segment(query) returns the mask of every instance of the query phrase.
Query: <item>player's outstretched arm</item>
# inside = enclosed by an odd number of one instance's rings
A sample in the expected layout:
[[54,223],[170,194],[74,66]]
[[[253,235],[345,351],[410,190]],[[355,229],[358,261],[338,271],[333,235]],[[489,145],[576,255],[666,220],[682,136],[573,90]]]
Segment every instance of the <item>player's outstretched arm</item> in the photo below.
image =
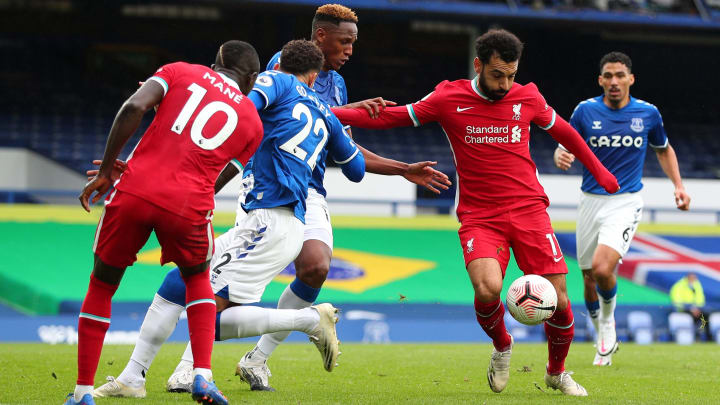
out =
[[579,159],[592,174],[600,185],[609,193],[616,193],[620,188],[615,176],[606,169],[589,148],[583,139],[571,125],[561,117],[557,116],[553,126],[548,131],[552,137],[566,148]]
[[675,151],[669,143],[666,148],[654,148],[661,167],[666,175],[672,182],[675,188],[674,193],[675,201],[678,209],[683,210],[689,210],[691,197],[685,190],[679,170],[679,167]]
[[[112,171],[117,157],[128,140],[140,125],[143,115],[151,108],[160,103],[164,94],[164,89],[160,84],[154,81],[147,81],[122,105],[116,116],[108,136],[104,156],[97,175],[89,182],[85,186],[78,198],[84,209],[89,212],[89,202],[95,203],[105,194],[112,184]],[[90,197],[96,193],[90,201]]]
[[395,106],[398,104],[394,101],[386,100],[381,97],[377,97],[347,104],[338,108],[352,109],[351,108],[365,109],[370,117],[374,119],[378,117],[381,111],[385,110],[386,107],[391,106]]
[[377,118],[372,118],[365,109],[355,108],[341,108],[337,107],[332,109],[333,112],[343,124],[361,128],[374,129],[386,129],[414,125],[406,106],[396,106],[394,107],[387,107],[378,114]]
[[555,151],[553,157],[554,164],[560,169],[566,171],[570,168],[576,157],[571,153],[567,151],[562,147],[558,146]]
[[449,178],[443,173],[436,170],[432,167],[438,163],[428,161],[409,164],[380,156],[372,152],[356,143],[357,146],[363,154],[365,159],[366,171],[372,173],[391,176],[394,175],[401,175],[407,180],[413,183],[426,188],[435,193],[439,194],[440,192],[437,188],[447,190],[451,184]]

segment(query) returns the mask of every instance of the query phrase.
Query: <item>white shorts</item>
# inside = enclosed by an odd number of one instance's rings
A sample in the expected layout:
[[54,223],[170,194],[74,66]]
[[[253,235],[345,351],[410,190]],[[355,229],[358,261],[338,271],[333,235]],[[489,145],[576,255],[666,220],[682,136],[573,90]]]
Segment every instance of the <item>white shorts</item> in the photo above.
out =
[[215,295],[224,296],[234,303],[250,303],[259,302],[268,283],[298,256],[303,244],[303,225],[290,208],[277,208],[252,210],[238,225],[216,239],[215,251],[210,266],[211,284]]
[[[333,236],[327,201],[323,195],[319,193],[313,188],[309,188],[306,200],[306,206],[304,235],[303,242],[309,240],[318,240],[324,243],[333,251]],[[254,185],[254,177],[250,174],[247,178],[243,179],[236,211],[236,219],[235,224],[238,225],[247,214],[240,205],[245,202],[245,198]]]
[[578,262],[581,269],[588,270],[592,268],[592,259],[597,246],[601,244],[611,247],[622,257],[627,253],[642,215],[643,203],[640,193],[625,193],[618,195],[599,195],[583,193],[579,204],[576,234],[577,254]]

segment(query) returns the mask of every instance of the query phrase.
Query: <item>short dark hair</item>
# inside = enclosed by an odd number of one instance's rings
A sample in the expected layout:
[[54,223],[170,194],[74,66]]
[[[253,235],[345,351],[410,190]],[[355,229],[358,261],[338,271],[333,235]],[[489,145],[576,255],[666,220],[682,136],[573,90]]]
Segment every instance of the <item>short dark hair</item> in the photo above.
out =
[[513,62],[519,60],[523,49],[523,44],[515,35],[508,31],[503,29],[492,29],[477,38],[475,47],[478,58],[485,64],[489,63],[492,55],[496,53],[504,62]]
[[319,72],[322,68],[324,61],[324,57],[322,52],[316,44],[307,40],[292,40],[283,46],[280,58],[280,69],[291,74],[305,74],[309,72]]
[[605,64],[610,63],[622,63],[627,67],[629,72],[632,72],[632,62],[630,57],[624,53],[616,51],[613,51],[603,56],[600,61],[599,68],[600,73],[602,74],[602,71]]
[[245,73],[260,72],[260,66],[259,57],[254,47],[250,44],[246,42],[237,40],[230,40],[221,45],[216,56],[215,65],[228,69],[235,69]]
[[342,22],[347,22],[358,23],[358,18],[354,11],[347,7],[339,4],[326,4],[321,6],[317,9],[312,22],[313,35],[322,22],[329,23],[337,26]]

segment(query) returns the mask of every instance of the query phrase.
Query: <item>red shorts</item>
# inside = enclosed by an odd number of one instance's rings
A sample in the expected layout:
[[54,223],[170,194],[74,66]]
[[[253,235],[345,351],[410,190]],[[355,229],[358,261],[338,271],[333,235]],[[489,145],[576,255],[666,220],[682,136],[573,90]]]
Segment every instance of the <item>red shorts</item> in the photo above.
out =
[[214,236],[211,220],[193,221],[170,212],[134,195],[115,190],[108,198],[102,215],[97,226],[93,251],[107,265],[122,268],[132,265],[137,259],[137,253],[144,246],[153,229],[162,248],[161,264],[172,262],[181,267],[188,267],[201,264],[211,259],[214,247]]
[[567,273],[567,267],[563,259],[563,255],[553,231],[544,202],[540,202],[511,209],[492,218],[463,218],[459,233],[460,240],[463,251],[466,267],[472,261],[479,258],[495,258],[499,261],[504,276],[509,261],[511,248],[520,269],[526,274],[535,274],[539,275]]

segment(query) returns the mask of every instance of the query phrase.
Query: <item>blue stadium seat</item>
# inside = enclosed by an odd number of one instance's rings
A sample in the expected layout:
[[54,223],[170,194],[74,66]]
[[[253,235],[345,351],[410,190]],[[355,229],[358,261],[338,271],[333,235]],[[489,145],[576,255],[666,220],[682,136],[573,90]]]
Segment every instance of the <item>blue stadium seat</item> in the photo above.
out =
[[638,344],[648,344],[652,343],[654,334],[651,315],[647,312],[643,311],[632,311],[628,313],[627,320],[627,327],[630,338]]
[[668,327],[671,335],[676,343],[684,345],[688,345],[695,342],[695,337],[694,322],[692,317],[690,314],[682,312],[673,312],[669,314],[668,321]]

